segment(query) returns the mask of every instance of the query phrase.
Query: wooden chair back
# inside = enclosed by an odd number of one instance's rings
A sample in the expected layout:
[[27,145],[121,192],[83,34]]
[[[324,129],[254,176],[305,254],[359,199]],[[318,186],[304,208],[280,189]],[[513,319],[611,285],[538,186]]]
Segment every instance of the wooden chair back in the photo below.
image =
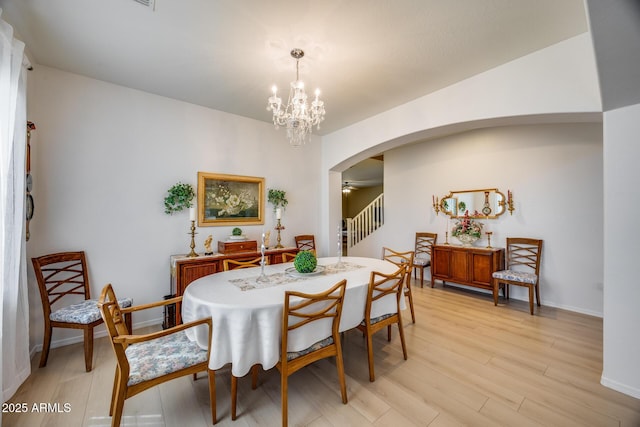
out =
[[[347,393],[339,327],[347,281],[342,280],[331,288],[324,292],[313,294],[291,291],[285,292],[285,296],[282,325],[281,356],[276,366],[281,374],[281,389],[282,421],[283,427],[288,426],[288,376],[305,366],[324,358],[335,356],[343,404],[347,404]],[[293,353],[289,347],[289,340],[294,333],[313,333],[317,335],[318,340],[313,349],[301,349]]]
[[69,300],[69,303],[73,302],[73,298],[66,298],[74,295],[78,295],[85,299],[90,299],[90,290],[86,259],[84,251],[78,251],[76,252],[65,252],[52,254],[39,257],[32,259],[35,275],[39,288],[43,307],[44,317],[48,319],[51,312],[51,306],[62,299]]
[[[250,268],[257,267],[261,266],[261,262],[262,258],[258,256],[257,258],[243,261],[241,260],[227,259],[223,260],[223,270],[226,271],[245,268]],[[269,264],[268,263],[268,258],[265,257],[265,265]]]
[[[391,342],[391,325],[397,324],[403,352],[404,359],[407,360],[407,353],[400,308],[400,303],[403,293],[404,281],[408,271],[410,271],[410,264],[406,263],[402,263],[396,272],[389,274],[385,274],[378,272],[371,272],[366,302],[364,321],[356,327],[366,336],[370,382],[375,381],[373,347],[373,334],[382,329],[387,327],[387,339]],[[386,298],[395,298],[395,312],[388,312],[388,310],[375,310],[375,318],[374,315],[374,307],[382,302]]]
[[415,258],[430,258],[432,246],[437,243],[437,233],[423,232],[416,232],[415,241]]
[[529,238],[506,238],[506,252],[506,269],[518,269],[518,266],[522,266],[539,276],[540,263],[542,250],[542,240]]
[[405,279],[405,293],[409,300],[409,305],[413,323],[415,323],[415,313],[411,285],[411,273],[414,262],[414,251],[399,252],[383,246],[382,250],[383,259],[392,263],[399,267],[406,266]]
[[401,265],[396,272],[390,274],[386,274],[378,272],[371,272],[367,298],[365,308],[365,323],[371,320],[372,309],[378,301],[392,294],[396,301],[396,310],[395,314],[400,315],[400,301],[403,294],[403,287],[407,273],[407,270],[410,264]]
[[284,252],[283,254],[282,252],[282,261],[283,263],[292,262],[295,258],[297,254],[295,253]]
[[316,252],[315,239],[314,235],[297,235],[295,237],[296,247],[301,251],[311,251],[315,254]]

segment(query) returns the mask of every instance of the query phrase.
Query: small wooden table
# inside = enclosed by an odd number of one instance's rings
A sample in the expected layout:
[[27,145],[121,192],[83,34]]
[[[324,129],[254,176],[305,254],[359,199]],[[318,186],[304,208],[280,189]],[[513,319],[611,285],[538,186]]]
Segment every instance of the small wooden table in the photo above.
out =
[[451,282],[493,291],[492,273],[504,269],[504,248],[486,248],[439,244],[432,247],[431,262],[431,280],[440,279],[443,283]]

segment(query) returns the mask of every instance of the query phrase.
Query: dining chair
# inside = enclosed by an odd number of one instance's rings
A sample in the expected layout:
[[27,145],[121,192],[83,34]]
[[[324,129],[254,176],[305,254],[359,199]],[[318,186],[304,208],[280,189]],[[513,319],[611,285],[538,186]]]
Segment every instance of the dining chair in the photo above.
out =
[[410,310],[413,324],[415,321],[415,315],[411,285],[411,270],[414,263],[414,251],[399,252],[383,246],[382,252],[383,250],[382,258],[398,266],[406,266],[406,284],[404,288],[404,294],[408,297]]
[[[262,257],[257,257],[257,258],[245,261],[238,260],[228,259],[223,260],[223,270],[226,271],[237,269],[257,267],[261,266]],[[265,257],[265,265],[268,264],[268,258]]]
[[[282,423],[283,427],[288,426],[288,377],[302,368],[316,361],[330,357],[335,357],[343,405],[348,401],[339,327],[347,281],[342,280],[326,291],[315,294],[310,294],[293,291],[285,291],[282,322],[281,355],[276,367],[281,373],[281,387]],[[315,343],[304,349],[294,347],[295,338],[310,335],[319,338]],[[257,372],[255,365],[252,369],[253,389],[257,381]],[[236,400],[234,394],[238,389],[232,385],[232,400]],[[235,408],[232,404],[232,419],[236,419]]]
[[509,299],[509,285],[514,285],[527,287],[529,292],[529,302],[530,314],[534,315],[534,308],[533,303],[535,290],[535,296],[538,308],[540,305],[539,274],[543,240],[528,238],[506,238],[506,270],[497,271],[492,274],[493,280],[493,289],[494,305],[498,305],[499,288],[502,287],[505,299]]
[[[436,244],[437,240],[437,233],[423,232],[416,232],[415,241],[415,247],[413,265],[414,276],[417,280],[417,271],[420,270],[420,281],[421,287],[423,287],[424,277],[424,269],[431,266],[431,252],[432,246]],[[431,281],[431,287],[434,287],[434,283]]]
[[[368,354],[369,372],[370,381],[375,382],[373,348],[373,334],[386,327],[387,329],[387,338],[390,343],[391,339],[391,326],[397,323],[403,352],[404,359],[407,360],[407,352],[402,322],[402,317],[400,313],[400,301],[402,297],[403,284],[407,275],[411,264],[403,264],[395,273],[389,274],[385,274],[378,272],[371,272],[370,280],[366,302],[364,320],[356,327],[365,334],[366,340],[366,345]],[[377,307],[384,298],[395,298],[395,310],[391,312],[381,314],[377,311]],[[372,313],[377,314],[372,318]]]
[[316,253],[315,239],[314,235],[298,235],[294,237],[296,243],[296,247],[301,251],[312,251],[315,255]]
[[[109,414],[112,418],[111,423],[112,427],[118,427],[121,421],[125,400],[164,382],[187,375],[194,375],[194,381],[198,372],[207,371],[212,422],[217,423],[216,413],[215,371],[208,368],[211,343],[211,333],[212,321],[210,317],[178,325],[171,328],[142,335],[133,335],[123,324],[123,314],[128,315],[134,312],[181,302],[182,296],[170,299],[138,306],[123,308],[118,302],[111,284],[107,284],[103,289],[98,302],[98,306],[106,327],[117,362]],[[207,349],[200,348],[196,342],[189,339],[185,332],[188,328],[207,327],[209,340]]]
[[[97,300],[91,299],[89,279],[85,251],[56,253],[32,258],[32,262],[36,279],[39,289],[43,309],[44,327],[44,336],[39,367],[46,366],[50,349],[53,327],[59,328],[82,329],[84,333],[85,368],[87,372],[92,371],[94,328],[103,323],[97,304]],[[129,307],[132,303],[131,298],[123,298],[118,303],[123,307]],[[131,315],[126,315],[125,320],[127,328],[131,331]]]
[[282,261],[283,263],[292,262],[295,258],[297,254],[295,253],[284,252],[283,254],[282,252]]

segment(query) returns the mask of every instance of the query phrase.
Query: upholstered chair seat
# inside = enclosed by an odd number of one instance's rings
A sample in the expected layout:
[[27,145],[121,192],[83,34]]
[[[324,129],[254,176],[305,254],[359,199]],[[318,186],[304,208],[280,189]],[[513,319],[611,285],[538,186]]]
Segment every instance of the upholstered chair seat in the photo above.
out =
[[289,361],[293,360],[310,353],[332,345],[334,343],[333,336],[328,337],[315,343],[309,347],[299,351],[291,352],[287,352],[287,360]]
[[187,334],[183,332],[165,336],[148,341],[129,345],[125,351],[130,367],[128,386],[151,380],[189,367],[208,362],[208,350],[200,348],[196,342],[189,340]]
[[504,270],[502,271],[498,271],[493,273],[492,275],[494,279],[505,280],[526,283],[535,285],[537,283],[538,277],[536,274],[526,272],[511,270]]
[[[101,320],[101,315],[97,305],[98,301],[91,299],[67,306],[52,312],[49,317],[51,321],[84,324],[92,323]],[[121,307],[130,307],[132,304],[132,298],[125,298],[118,301]]]

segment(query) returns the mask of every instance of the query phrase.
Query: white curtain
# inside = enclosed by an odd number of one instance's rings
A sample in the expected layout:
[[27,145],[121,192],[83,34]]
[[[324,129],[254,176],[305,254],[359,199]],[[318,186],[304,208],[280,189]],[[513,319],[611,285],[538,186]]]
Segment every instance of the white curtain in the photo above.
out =
[[24,43],[14,39],[12,27],[2,19],[2,12],[0,8],[0,257],[2,261],[0,268],[1,285],[0,300],[1,365],[0,378],[2,384],[3,402],[10,398],[30,373],[30,364],[28,322],[28,298],[26,274],[25,223],[26,125],[26,71],[23,66],[24,54]]

